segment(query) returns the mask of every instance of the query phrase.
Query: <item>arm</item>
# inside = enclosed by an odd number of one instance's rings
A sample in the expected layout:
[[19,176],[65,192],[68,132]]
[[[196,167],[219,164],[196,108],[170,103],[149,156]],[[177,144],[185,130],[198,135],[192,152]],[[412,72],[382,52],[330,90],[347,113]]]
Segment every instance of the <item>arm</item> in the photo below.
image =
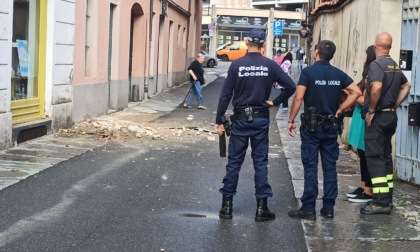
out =
[[303,85],[298,85],[295,96],[294,97],[288,121],[288,125],[287,128],[289,135],[293,137],[296,132],[296,126],[295,121],[294,121],[297,115],[303,101],[304,96],[307,88]]
[[407,96],[409,93],[409,89],[410,91],[411,86],[409,82],[407,82],[401,86],[397,97],[396,104],[395,103],[396,108],[399,107],[399,106],[402,102]]
[[228,73],[223,85],[218,104],[216,116],[216,122],[215,129],[221,125],[223,126],[221,117],[224,116],[225,113],[228,107],[233,95],[235,84],[235,79],[234,77],[235,75],[231,65],[229,68]]
[[293,80],[279,67],[278,66],[275,72],[275,73],[277,77],[275,80],[280,85],[285,88],[280,94],[280,95],[276,97],[273,101],[266,101],[269,107],[273,107],[278,106],[282,103],[289,99],[291,95],[292,96],[296,89],[296,86]]
[[364,98],[366,94],[366,89],[365,89],[362,95],[358,98],[356,102],[360,105],[363,106],[364,106]]
[[[366,93],[366,89],[362,94],[356,101],[356,103],[360,105],[360,106],[364,106],[364,97]],[[344,89],[343,91],[346,95],[347,97],[349,94],[349,92],[348,91]]]
[[382,91],[382,83],[380,82],[373,82],[371,85],[370,95],[371,99],[369,110],[374,112],[380,99]]
[[362,94],[359,87],[358,87],[356,83],[353,82],[353,83],[346,87],[344,91],[348,93],[348,95],[346,99],[340,106],[337,111],[335,116],[338,117],[341,115],[342,111],[343,111],[351,106],[356,103],[356,101]]
[[194,70],[190,70],[188,71],[191,76],[192,76],[195,81],[197,80],[197,78],[193,71]]
[[370,94],[371,102],[369,106],[368,112],[366,115],[365,121],[368,128],[371,124],[374,116],[375,115],[376,107],[380,99],[381,94],[382,90],[382,83],[380,82],[373,82],[371,83],[371,87]]

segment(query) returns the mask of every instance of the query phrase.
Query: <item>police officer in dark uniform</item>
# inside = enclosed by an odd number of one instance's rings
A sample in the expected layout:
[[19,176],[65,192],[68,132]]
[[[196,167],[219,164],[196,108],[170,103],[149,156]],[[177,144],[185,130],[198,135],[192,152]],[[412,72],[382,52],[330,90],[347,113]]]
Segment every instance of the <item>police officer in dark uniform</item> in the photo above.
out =
[[363,110],[366,114],[365,137],[365,153],[368,169],[371,176],[373,193],[372,200],[360,209],[361,214],[390,214],[392,209],[393,177],[393,172],[392,149],[391,139],[396,130],[398,118],[397,119],[396,109],[408,95],[411,86],[407,79],[402,72],[398,65],[389,55],[392,43],[392,36],[384,31],[376,36],[374,48],[377,59],[369,65],[368,80],[365,102],[365,106]]
[[[288,126],[288,132],[292,137],[296,131],[295,119],[303,101],[304,103],[304,112],[301,116],[302,124],[300,128],[301,142],[301,158],[304,169],[304,192],[301,198],[302,206],[296,210],[289,211],[288,215],[293,218],[313,220],[316,219],[315,207],[318,194],[318,178],[317,174],[318,166],[318,155],[321,154],[322,167],[324,179],[323,186],[324,191],[323,202],[323,206],[320,211],[321,215],[327,218],[333,218],[335,201],[338,193],[337,184],[337,179],[336,162],[339,156],[339,149],[337,141],[338,131],[342,128],[338,119],[341,116],[342,112],[356,102],[357,98],[361,95],[361,91],[349,76],[337,68],[330,65],[329,61],[333,58],[336,48],[334,42],[327,40],[322,40],[315,49],[314,53],[316,62],[311,66],[303,69],[298,84],[289,117]],[[340,105],[343,88],[349,93],[346,100]]]
[[[270,121],[268,108],[277,106],[288,99],[294,92],[296,88],[292,79],[278,66],[276,62],[261,55],[260,49],[264,46],[266,35],[262,29],[251,29],[247,41],[248,51],[245,56],[233,62],[229,68],[221,93],[218,106],[215,129],[220,136],[226,131],[222,121],[231,99],[234,113],[231,117],[232,124],[228,150],[228,162],[226,166],[226,174],[223,180],[223,187],[219,190],[223,195],[222,207],[219,213],[220,219],[232,219],[232,200],[236,192],[240,170],[250,141],[252,151],[251,156],[253,160],[255,175],[255,194],[257,201],[256,221],[265,221],[275,219],[275,214],[269,211],[267,204],[267,197],[272,197],[273,193],[267,178],[267,169],[269,141],[268,134]],[[279,83],[285,88],[278,97],[272,101],[268,101],[274,81]]]

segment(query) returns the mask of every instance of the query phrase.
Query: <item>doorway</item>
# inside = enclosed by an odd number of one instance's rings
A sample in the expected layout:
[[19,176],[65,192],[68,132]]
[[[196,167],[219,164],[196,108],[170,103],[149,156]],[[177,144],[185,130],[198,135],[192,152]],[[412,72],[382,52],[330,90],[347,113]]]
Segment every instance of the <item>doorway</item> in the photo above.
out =
[[45,89],[46,31],[46,21],[47,1],[32,0],[26,1],[22,1],[14,0],[13,18],[12,51],[11,101],[12,123],[15,124],[37,120],[45,117],[44,106]]

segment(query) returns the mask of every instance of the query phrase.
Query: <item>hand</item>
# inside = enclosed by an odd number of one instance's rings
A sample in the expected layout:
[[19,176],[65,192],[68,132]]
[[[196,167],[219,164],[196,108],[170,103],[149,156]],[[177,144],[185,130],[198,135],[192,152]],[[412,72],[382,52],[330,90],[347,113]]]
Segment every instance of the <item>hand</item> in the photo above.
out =
[[268,108],[272,108],[275,107],[275,106],[272,101],[268,100],[267,99],[266,103],[268,106]]
[[343,112],[340,108],[336,111],[335,117],[337,118],[340,117]]
[[370,127],[375,114],[376,113],[367,113],[365,119],[365,120],[367,127]]
[[222,124],[215,124],[214,128],[218,135],[221,136],[222,136],[225,131],[224,125]]
[[287,130],[288,130],[288,134],[292,137],[294,137],[294,136],[296,133],[296,127],[295,123],[288,123]]

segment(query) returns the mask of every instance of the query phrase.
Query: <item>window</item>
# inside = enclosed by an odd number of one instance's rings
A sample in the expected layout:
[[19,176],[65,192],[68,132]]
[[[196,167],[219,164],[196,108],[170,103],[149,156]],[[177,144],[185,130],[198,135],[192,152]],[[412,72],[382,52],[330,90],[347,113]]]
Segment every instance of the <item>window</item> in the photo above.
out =
[[180,46],[181,46],[182,37],[181,32],[181,25],[178,25],[177,40],[177,45]]
[[185,26],[183,29],[183,48],[186,48],[187,38],[187,34]]
[[38,96],[38,85],[37,81],[38,67],[37,61],[38,63],[39,17],[39,3],[35,0],[24,1],[14,0],[13,19],[12,49],[11,90],[11,99],[15,100],[35,98]]

